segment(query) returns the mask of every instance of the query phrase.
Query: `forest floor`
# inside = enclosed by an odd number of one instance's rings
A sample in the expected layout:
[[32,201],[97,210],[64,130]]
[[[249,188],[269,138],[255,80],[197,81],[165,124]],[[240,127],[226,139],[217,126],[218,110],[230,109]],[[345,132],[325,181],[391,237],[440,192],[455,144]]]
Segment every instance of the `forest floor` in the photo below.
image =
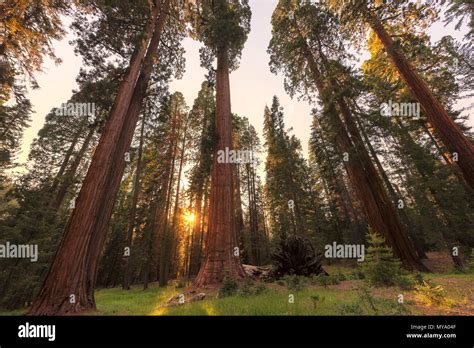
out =
[[[451,274],[433,273],[424,277],[444,289],[445,294],[441,300],[435,295],[414,290],[403,290],[397,287],[375,288],[367,288],[363,280],[342,280],[339,284],[324,286],[309,284],[290,289],[280,282],[266,283],[254,282],[251,287],[241,284],[235,295],[219,298],[217,289],[205,289],[206,296],[205,300],[173,306],[167,306],[167,302],[171,297],[181,294],[186,294],[187,289],[171,286],[160,288],[154,285],[146,290],[136,286],[129,291],[124,291],[118,288],[97,290],[96,294],[97,310],[96,315],[249,315],[253,316],[270,315],[474,315],[474,273],[462,274]],[[333,267],[329,271],[350,274],[352,269]],[[403,304],[399,304],[399,295],[403,295]],[[252,289],[259,288],[259,294],[252,293]]]
[[[429,281],[436,290],[431,291],[409,290],[393,287],[375,288],[367,286],[365,280],[353,279],[357,269],[341,266],[324,266],[329,274],[345,275],[336,284],[324,286],[315,284],[308,279],[299,279],[296,285],[284,281],[241,283],[235,293],[225,297],[219,296],[219,289],[206,289],[197,291],[206,293],[205,300],[171,306],[167,305],[169,298],[182,294],[189,298],[189,288],[177,286],[173,281],[169,286],[160,288],[154,282],[146,291],[140,286],[134,286],[128,292],[120,288],[98,289],[96,293],[97,312],[88,314],[97,315],[248,315],[254,316],[271,315],[474,315],[474,273],[457,273],[449,272],[424,274],[424,279]],[[17,310],[8,312],[0,312],[0,315],[23,315],[25,310]],[[403,295],[403,303],[399,303],[400,295]]]

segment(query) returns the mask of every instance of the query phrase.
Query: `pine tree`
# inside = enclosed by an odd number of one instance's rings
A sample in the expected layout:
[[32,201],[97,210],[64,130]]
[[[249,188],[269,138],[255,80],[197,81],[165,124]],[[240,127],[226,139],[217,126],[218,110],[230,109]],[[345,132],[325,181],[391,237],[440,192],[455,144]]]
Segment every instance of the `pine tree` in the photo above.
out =
[[401,262],[394,257],[392,249],[387,246],[384,238],[369,228],[367,236],[367,241],[369,245],[365,254],[365,260],[361,268],[366,280],[372,285],[377,286],[388,286],[397,285],[397,280],[402,274]]

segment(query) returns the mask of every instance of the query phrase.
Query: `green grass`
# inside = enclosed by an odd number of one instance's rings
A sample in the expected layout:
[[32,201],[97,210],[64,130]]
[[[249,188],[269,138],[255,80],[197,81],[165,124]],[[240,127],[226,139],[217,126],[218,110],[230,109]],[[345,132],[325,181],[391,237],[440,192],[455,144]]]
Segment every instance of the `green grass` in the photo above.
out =
[[[375,313],[366,305],[361,306],[362,313],[354,313],[347,309],[360,301],[357,292],[328,287],[328,288],[309,286],[299,291],[289,290],[285,287],[271,284],[265,292],[259,295],[247,296],[238,295],[217,299],[215,294],[210,294],[205,300],[178,306],[168,307],[164,306],[168,298],[181,292],[171,287],[163,289],[153,287],[146,291],[136,289],[124,294],[123,290],[117,289],[98,290],[96,298],[98,310],[97,315],[161,315],[180,316],[225,315],[236,316],[240,315],[257,316],[288,315],[351,315],[355,314],[374,315]],[[398,314],[396,300],[388,300],[384,298],[375,298],[374,302],[377,308],[377,314],[382,315]],[[290,303],[290,294],[294,299],[294,303]],[[409,310],[413,314],[417,314],[417,310]]]
[[[333,311],[339,303],[350,302],[355,298],[352,293],[343,291],[336,291],[328,289],[312,289],[308,288],[300,291],[293,291],[282,288],[277,290],[273,289],[269,290],[264,293],[259,295],[243,297],[239,295],[218,299],[207,299],[202,301],[174,307],[161,308],[153,314],[168,315],[248,315],[252,316],[271,315],[326,315],[337,314]],[[317,295],[321,298],[324,297],[324,301],[315,310],[311,296]],[[290,303],[290,295],[294,295],[294,303]]]
[[102,289],[97,290],[95,294],[97,308],[97,312],[92,314],[103,315],[151,315],[160,305],[177,292],[172,287],[160,288],[154,284],[151,284],[147,290],[143,290],[143,287],[137,286],[127,291],[120,289],[122,288]]
[[0,311],[0,316],[20,316],[25,314],[26,313],[26,309],[15,309],[17,310],[7,311]]
[[[358,280],[343,281],[338,285],[325,287],[313,285],[308,285],[300,290],[290,290],[286,287],[275,283],[265,284],[267,290],[258,295],[243,296],[239,294],[230,297],[216,298],[216,291],[206,292],[206,300],[172,307],[163,306],[169,298],[184,291],[171,286],[160,288],[155,284],[151,284],[149,289],[145,290],[140,286],[133,287],[130,291],[125,291],[120,288],[106,289],[97,289],[96,294],[97,311],[89,314],[96,315],[169,315],[173,316],[184,315],[190,316],[209,315],[245,315],[254,316],[277,315],[349,315],[360,314],[364,315],[431,314],[447,314],[446,308],[428,307],[421,306],[415,302],[416,294],[412,291],[405,291],[394,287],[374,289],[368,297],[361,297],[359,292],[352,289],[362,285],[364,281]],[[470,273],[462,274],[445,274],[433,273],[425,275],[425,279],[431,279],[435,284],[440,284],[448,290],[449,297],[464,311],[459,314],[471,314],[474,309],[472,305],[473,294],[471,285],[474,281],[474,274]],[[0,312],[0,315],[23,315],[27,310],[21,309],[16,311]],[[405,304],[401,307],[396,303],[398,293],[403,293],[406,299]],[[354,270],[337,268],[342,273],[349,274]],[[288,295],[294,295],[294,303],[290,303]],[[371,303],[376,307],[376,312],[373,311]]]

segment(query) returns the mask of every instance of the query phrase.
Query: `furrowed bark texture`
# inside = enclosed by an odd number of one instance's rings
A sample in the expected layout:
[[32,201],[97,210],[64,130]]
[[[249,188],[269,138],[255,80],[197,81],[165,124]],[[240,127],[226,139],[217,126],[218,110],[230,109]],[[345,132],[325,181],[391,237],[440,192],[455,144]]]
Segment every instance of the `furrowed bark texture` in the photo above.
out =
[[229,76],[229,65],[227,49],[222,47],[217,55],[216,90],[216,132],[218,136],[218,142],[214,153],[211,177],[210,209],[209,216],[209,230],[206,241],[205,258],[193,285],[200,287],[213,284],[221,284],[225,276],[236,279],[245,278],[245,272],[241,264],[239,256],[234,253],[234,248],[239,247],[235,229],[234,185],[232,163],[217,163],[217,150],[232,149],[232,123]]

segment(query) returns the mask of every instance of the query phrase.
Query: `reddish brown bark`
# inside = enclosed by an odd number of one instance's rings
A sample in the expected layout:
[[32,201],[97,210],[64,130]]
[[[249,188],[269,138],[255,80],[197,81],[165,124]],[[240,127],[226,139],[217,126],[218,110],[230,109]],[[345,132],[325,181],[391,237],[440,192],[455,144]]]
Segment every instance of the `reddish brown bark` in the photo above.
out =
[[430,90],[426,83],[410,64],[403,53],[397,46],[392,38],[378,18],[367,10],[365,13],[366,19],[382,43],[397,69],[415,97],[420,103],[427,116],[428,120],[431,124],[450,153],[451,157],[456,152],[458,159],[457,164],[463,173],[464,178],[470,187],[474,189],[474,145],[468,140],[459,127],[448,114],[442,105]]
[[[169,251],[170,253],[168,257],[165,261],[165,282],[162,284],[160,281],[160,286],[166,285],[170,277],[177,274],[177,264],[176,262],[178,250],[178,236],[177,234],[179,226],[179,200],[181,184],[181,178],[182,174],[183,166],[185,162],[185,155],[187,132],[187,119],[184,126],[183,135],[181,143],[181,148],[179,156],[179,162],[175,195],[173,216],[171,228],[170,232],[170,244]],[[180,115],[180,121],[182,121],[183,115]]]
[[[145,112],[142,117],[142,122],[140,132],[140,138],[137,159],[133,188],[131,207],[130,209],[129,224],[127,234],[126,244],[125,246],[130,252],[132,247],[133,237],[133,232],[135,227],[136,221],[136,211],[139,195],[140,186],[141,166],[143,152],[144,134],[146,116]],[[129,258],[130,260],[130,255],[128,256],[124,256],[123,267],[123,278],[122,287],[125,291],[130,289],[130,279],[131,273]]]
[[[358,126],[373,160],[375,163],[378,171],[387,189],[391,199],[395,203],[400,198],[397,194],[378,158],[378,156],[372,145],[363,125],[359,117],[360,116],[354,115],[355,120]],[[404,208],[399,210],[399,215],[405,227],[413,241],[413,244],[419,257],[426,260],[427,256],[425,250],[419,238],[414,231],[410,230],[411,226],[410,220]]]
[[241,264],[239,256],[234,254],[234,248],[238,247],[238,241],[234,230],[235,223],[234,188],[232,163],[218,163],[217,154],[218,150],[232,149],[232,123],[229,76],[229,65],[227,48],[220,48],[217,54],[216,89],[216,132],[218,139],[213,158],[213,163],[211,173],[211,187],[209,221],[209,229],[206,241],[205,258],[193,285],[199,287],[221,283],[226,275],[237,279],[245,277],[245,272]]
[[[101,138],[93,156],[89,169],[76,202],[76,206],[67,224],[64,235],[39,295],[28,314],[34,315],[60,315],[78,313],[95,309],[94,292],[99,258],[106,236],[106,228],[111,216],[113,207],[125,164],[124,154],[130,144],[151,73],[155,53],[159,43],[167,12],[157,3],[146,26],[144,34],[132,57],[128,71],[120,85],[111,113],[105,125]],[[73,295],[75,301],[71,301]]]
[[172,194],[175,172],[175,165],[178,146],[179,129],[179,115],[176,107],[173,115],[170,146],[168,150],[169,152],[170,164],[167,170],[168,184],[166,198],[165,208],[163,213],[157,213],[157,215],[162,217],[156,221],[156,237],[160,244],[159,248],[160,252],[160,258],[158,267],[159,286],[165,286],[168,281],[168,266],[170,255],[171,239],[169,231],[169,212],[171,208]]
[[[330,88],[338,88],[335,79],[329,77],[329,83],[323,76],[308,45],[303,42],[303,47],[310,70],[313,75],[316,86],[326,106],[334,124],[334,129],[337,130],[336,141],[341,151],[350,154],[350,160],[343,162],[351,182],[357,193],[358,198],[363,204],[369,224],[376,232],[382,234],[393,250],[395,255],[400,259],[406,268],[426,271],[427,269],[421,262],[407,235],[385,190],[378,174],[365,147],[350,110],[341,96],[334,93]],[[325,58],[321,46],[318,51],[324,62]]]

